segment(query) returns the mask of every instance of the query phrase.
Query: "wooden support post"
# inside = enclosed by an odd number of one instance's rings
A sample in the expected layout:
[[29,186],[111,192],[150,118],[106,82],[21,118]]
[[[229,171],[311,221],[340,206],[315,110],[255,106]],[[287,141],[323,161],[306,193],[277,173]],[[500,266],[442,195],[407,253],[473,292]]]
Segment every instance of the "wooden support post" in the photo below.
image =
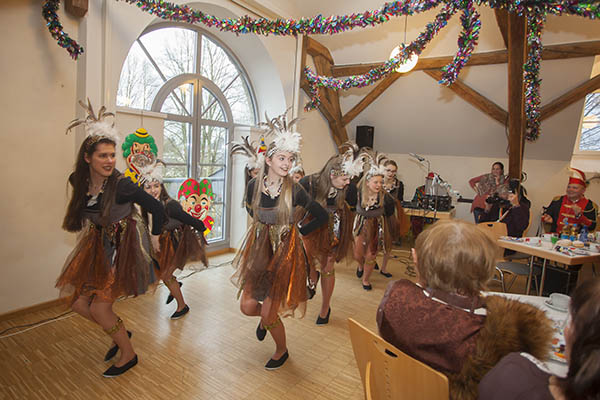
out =
[[508,13],[506,9],[495,9],[495,14],[498,26],[500,30],[506,48],[508,49],[509,45],[508,30]]
[[509,153],[509,178],[520,179],[521,175],[524,148],[525,130],[525,111],[524,106],[525,102],[524,89],[523,66],[526,59],[526,20],[524,16],[519,16],[515,13],[509,13],[508,20],[508,35],[509,39],[508,56],[508,125],[509,133],[508,137]]
[[88,10],[89,5],[87,0],[65,0],[65,10],[72,15],[81,18],[85,16]]

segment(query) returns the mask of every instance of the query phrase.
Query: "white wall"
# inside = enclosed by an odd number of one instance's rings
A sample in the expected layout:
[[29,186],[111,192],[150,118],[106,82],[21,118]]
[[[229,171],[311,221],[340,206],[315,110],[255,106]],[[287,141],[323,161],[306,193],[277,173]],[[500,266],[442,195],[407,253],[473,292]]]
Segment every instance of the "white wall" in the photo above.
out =
[[[0,98],[0,108],[2,116],[2,130],[0,134],[0,148],[4,150],[0,162],[3,186],[0,202],[2,229],[0,245],[1,269],[4,277],[0,280],[0,314],[56,298],[55,281],[74,242],[72,235],[64,232],[61,227],[66,204],[66,179],[74,163],[75,133],[65,135],[65,127],[74,117],[76,107],[76,80],[77,66],[63,49],[59,48],[49,34],[41,16],[41,3],[36,0],[5,0],[0,3],[0,33],[2,53],[0,64],[0,76],[2,80],[2,94]],[[75,38],[78,34],[78,23],[70,18],[62,18],[63,26]]]

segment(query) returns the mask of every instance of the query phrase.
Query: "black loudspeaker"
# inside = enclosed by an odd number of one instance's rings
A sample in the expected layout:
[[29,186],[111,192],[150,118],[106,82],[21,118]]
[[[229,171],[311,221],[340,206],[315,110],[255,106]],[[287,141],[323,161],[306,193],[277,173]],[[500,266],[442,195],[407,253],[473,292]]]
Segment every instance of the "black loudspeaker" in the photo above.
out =
[[374,126],[356,126],[356,143],[360,148],[364,147],[368,147],[373,148],[374,136]]

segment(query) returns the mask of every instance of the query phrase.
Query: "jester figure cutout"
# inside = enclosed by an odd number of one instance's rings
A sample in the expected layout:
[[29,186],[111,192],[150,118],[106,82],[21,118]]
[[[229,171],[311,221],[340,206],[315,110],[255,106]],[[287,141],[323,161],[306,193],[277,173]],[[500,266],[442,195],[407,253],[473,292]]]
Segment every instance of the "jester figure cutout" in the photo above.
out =
[[144,128],[140,128],[133,133],[128,135],[122,145],[123,155],[126,161],[127,167],[123,174],[139,186],[141,186],[144,182],[140,180],[141,172],[147,166],[153,165],[156,160],[158,151],[154,139]]
[[177,197],[183,209],[189,214],[203,222],[206,228],[204,235],[208,235],[214,226],[214,219],[210,216],[208,214],[214,195],[211,182],[209,179],[203,179],[200,183],[190,177],[182,183],[179,189]]

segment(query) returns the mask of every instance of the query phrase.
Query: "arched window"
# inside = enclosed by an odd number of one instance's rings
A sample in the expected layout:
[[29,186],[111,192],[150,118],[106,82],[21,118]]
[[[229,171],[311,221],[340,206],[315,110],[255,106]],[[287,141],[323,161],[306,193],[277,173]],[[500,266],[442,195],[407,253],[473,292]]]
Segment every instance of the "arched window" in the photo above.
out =
[[147,28],[131,47],[122,69],[117,96],[117,105],[165,113],[163,160],[167,163],[165,185],[170,195],[175,199],[180,185],[188,176],[200,181],[206,178],[212,181],[214,197],[209,215],[214,219],[214,226],[207,239],[211,242],[227,242],[228,236],[226,231],[229,201],[228,185],[229,177],[229,158],[226,145],[232,138],[234,125],[256,125],[256,108],[250,84],[244,71],[233,55],[224,45],[201,29],[186,24],[158,23]]

